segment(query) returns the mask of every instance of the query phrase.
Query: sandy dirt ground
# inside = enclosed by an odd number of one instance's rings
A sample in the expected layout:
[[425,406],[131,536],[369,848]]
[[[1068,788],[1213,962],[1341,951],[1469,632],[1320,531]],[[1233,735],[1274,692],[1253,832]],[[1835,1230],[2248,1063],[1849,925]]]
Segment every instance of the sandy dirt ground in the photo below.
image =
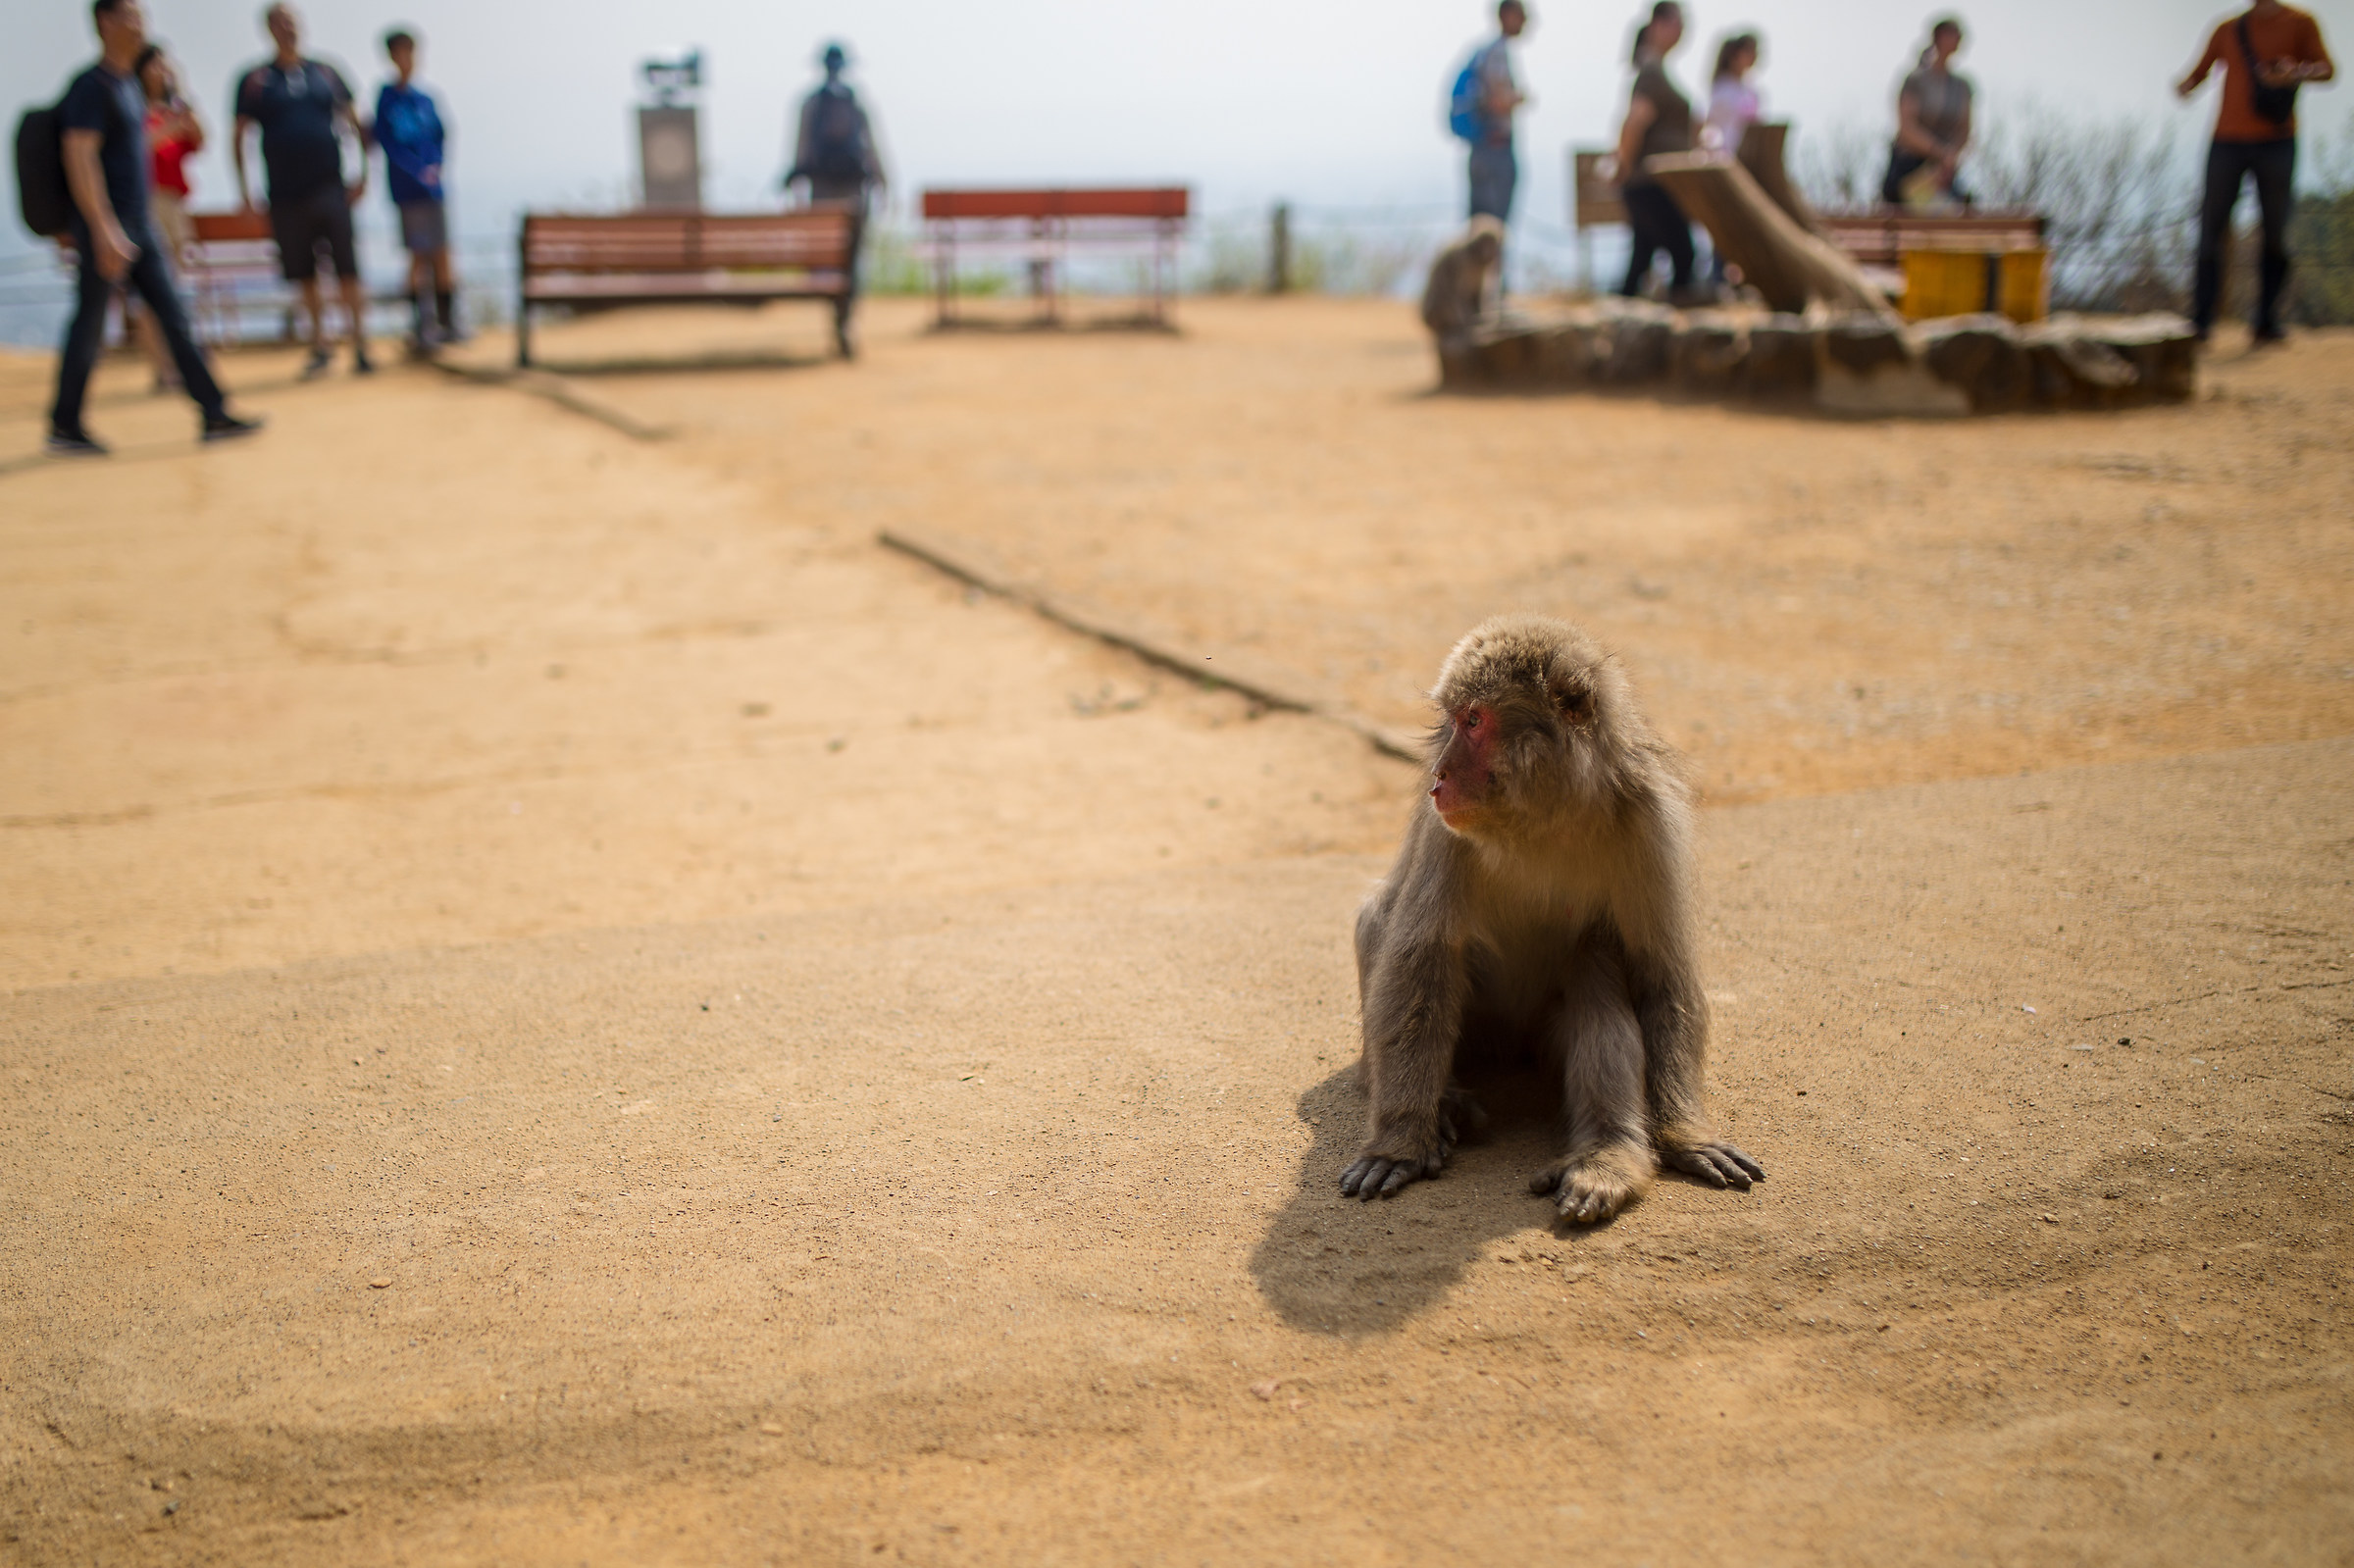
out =
[[[2354,1562],[2354,1360],[2346,1351],[2354,1071],[2354,630],[2347,615],[2354,337],[2218,354],[2198,404],[2125,416],[1867,425],[1610,398],[1442,399],[1400,307],[1188,302],[1183,336],[927,334],[910,307],[875,309],[858,365],[825,363],[815,313],[617,316],[545,334],[575,395],[671,432],[647,442],[525,392],[411,369],[297,386],[282,355],[229,362],[267,437],[214,452],[117,365],[91,414],[116,460],[66,466],[35,457],[47,366],[0,359],[0,1557],[30,1562],[1204,1562],[1661,1561]],[[1413,801],[1414,774],[1343,730],[1138,663],[876,546],[889,526],[951,536],[1194,648],[1249,654],[1390,724],[1421,722],[1414,692],[1470,620],[1514,605],[1574,613],[1618,648],[1702,777],[1714,1108],[1773,1175],[1746,1196],[1670,1181],[1612,1225],[1570,1235],[1523,1188],[1550,1136],[1520,1105],[1439,1182],[1364,1206],[1333,1189],[1359,1128],[1348,918]],[[709,348],[784,366],[591,372]]]

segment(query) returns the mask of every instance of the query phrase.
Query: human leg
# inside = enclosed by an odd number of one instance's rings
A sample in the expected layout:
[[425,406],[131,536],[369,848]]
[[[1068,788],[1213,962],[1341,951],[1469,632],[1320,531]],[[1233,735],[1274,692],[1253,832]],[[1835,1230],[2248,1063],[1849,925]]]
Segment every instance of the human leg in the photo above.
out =
[[2209,148],[2200,215],[2192,307],[2192,326],[2202,341],[2212,329],[2223,286],[2230,224],[2246,166],[2239,144],[2216,141]]
[[1664,234],[1666,227],[1660,214],[1659,201],[1664,199],[1664,192],[1659,186],[1647,184],[1626,187],[1621,194],[1628,216],[1630,231],[1630,253],[1628,270],[1619,293],[1628,298],[1640,297],[1647,285],[1657,254],[1665,246]]
[[1661,200],[1661,241],[1668,256],[1671,267],[1671,287],[1679,296],[1691,288],[1695,266],[1695,245],[1691,224],[1671,194],[1663,187],[1655,187]]
[[2259,302],[2253,329],[2259,341],[2275,340],[2281,336],[2277,306],[2292,266],[2287,243],[2287,228],[2293,208],[2293,179],[2296,143],[2291,137],[2249,149],[2259,206],[2262,237]]
[[52,434],[82,437],[82,412],[87,383],[99,355],[114,286],[99,276],[93,261],[92,243],[87,229],[77,224],[77,307],[62,345],[57,387],[50,418]]
[[195,342],[169,265],[159,245],[145,245],[134,263],[126,282],[141,300],[177,369],[179,382],[210,422],[225,413],[225,398],[200,347]]

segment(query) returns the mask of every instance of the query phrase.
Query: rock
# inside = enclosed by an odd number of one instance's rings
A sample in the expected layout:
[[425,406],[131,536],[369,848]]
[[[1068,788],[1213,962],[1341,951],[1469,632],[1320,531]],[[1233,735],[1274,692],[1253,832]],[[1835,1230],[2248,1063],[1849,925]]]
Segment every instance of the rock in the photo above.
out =
[[2133,317],[2082,320],[2083,336],[2126,358],[2136,371],[2135,388],[2141,399],[2155,401],[2186,401],[2196,396],[2197,346],[2194,331],[2187,319],[2169,313],[2155,313]]
[[1593,380],[1616,386],[1649,384],[1664,379],[1669,368],[1669,350],[1676,324],[1676,313],[1666,307],[1643,301],[1612,298],[1597,306],[1598,325],[1593,335]]
[[2087,324],[2079,317],[2061,315],[2026,328],[2021,336],[2030,362],[2034,400],[2051,407],[2111,408],[2141,400],[2135,394],[2141,377],[2132,359],[2087,333]]
[[1855,314],[1834,319],[1821,332],[1821,340],[1828,363],[1866,378],[1885,366],[1904,365],[1912,356],[1902,326],[1872,315]]
[[1944,417],[1970,413],[1970,403],[1965,392],[1933,376],[1921,361],[1919,346],[1903,327],[1869,315],[1851,315],[1825,326],[1818,338],[1820,361],[1815,397],[1818,407],[1837,413],[1868,417]]
[[1940,380],[1963,391],[1974,412],[1987,413],[2020,407],[2028,401],[2032,386],[2028,358],[2016,326],[2000,315],[1980,314],[1931,320],[1916,329],[1916,339],[1923,365]]
[[1748,348],[1747,337],[1737,319],[1723,312],[1702,311],[1689,314],[1672,336],[1670,349],[1671,375],[1675,386],[1690,394],[1718,397],[1730,391],[1737,382]]
[[381,1290],[389,1288],[393,1283],[391,1279],[387,1277],[371,1278],[367,1283],[371,1289]]
[[1745,352],[1737,380],[1750,396],[1766,398],[1806,396],[1816,382],[1817,363],[1814,329],[1800,315],[1774,314],[1750,324]]
[[1589,322],[1569,321],[1555,324],[1538,330],[1533,345],[1535,377],[1540,383],[1549,386],[1576,386],[1589,380],[1593,359],[1593,326]]

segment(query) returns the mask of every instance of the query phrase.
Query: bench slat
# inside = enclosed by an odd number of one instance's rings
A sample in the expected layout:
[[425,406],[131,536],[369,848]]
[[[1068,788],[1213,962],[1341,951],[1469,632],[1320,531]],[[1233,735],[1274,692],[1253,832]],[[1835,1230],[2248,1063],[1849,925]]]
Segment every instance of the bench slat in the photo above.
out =
[[1189,187],[1135,187],[1131,188],[945,189],[925,190],[921,213],[926,220],[985,219],[1127,218],[1185,220],[1190,214]]
[[831,298],[844,292],[847,273],[838,270],[813,270],[796,274],[766,275],[742,272],[685,273],[672,270],[641,273],[607,272],[533,277],[524,286],[524,299],[534,303],[608,303],[709,299],[758,300],[763,299]]

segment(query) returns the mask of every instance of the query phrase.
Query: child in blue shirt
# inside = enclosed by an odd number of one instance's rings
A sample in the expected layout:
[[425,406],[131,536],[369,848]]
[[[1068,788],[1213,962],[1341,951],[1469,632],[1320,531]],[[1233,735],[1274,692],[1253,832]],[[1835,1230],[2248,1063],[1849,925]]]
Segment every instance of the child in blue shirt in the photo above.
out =
[[[454,321],[454,282],[449,251],[442,172],[445,130],[432,96],[413,84],[418,43],[412,31],[397,29],[385,34],[384,46],[396,77],[380,88],[371,135],[385,157],[389,194],[399,214],[402,240],[410,255],[410,286],[416,312],[415,346],[426,353],[437,343],[463,340]],[[427,294],[430,283],[438,332],[428,316]]]

